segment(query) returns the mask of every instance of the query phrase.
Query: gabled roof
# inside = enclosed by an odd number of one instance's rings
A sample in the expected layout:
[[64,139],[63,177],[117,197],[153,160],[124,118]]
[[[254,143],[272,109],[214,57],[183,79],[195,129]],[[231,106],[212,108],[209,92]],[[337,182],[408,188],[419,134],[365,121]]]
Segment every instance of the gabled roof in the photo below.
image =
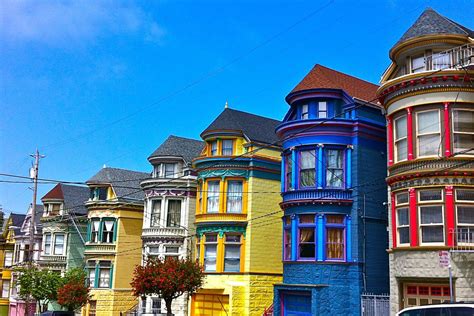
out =
[[[26,214],[20,226],[22,228],[18,229],[14,229],[15,236],[17,236],[29,234],[29,231],[25,231],[26,227],[26,223],[31,220],[30,219],[32,214],[32,204],[31,204],[28,209]],[[43,214],[44,209],[43,205],[37,204],[35,208],[35,216],[34,220],[37,233],[41,233],[42,229],[41,222],[41,218]]]
[[[21,214],[11,213],[10,215],[11,221],[10,225],[16,228],[13,228],[14,234],[16,235],[20,233],[20,229],[24,220],[25,220],[26,214]],[[9,228],[10,227],[5,227],[5,230],[8,230]]]
[[84,204],[89,198],[89,188],[84,186],[73,185],[67,184],[59,183],[42,198],[43,203],[48,200],[52,199],[57,200],[62,200],[64,204],[64,209],[71,213],[80,214],[87,214],[87,209]]
[[343,73],[318,64],[316,64],[313,68],[303,79],[290,93],[287,97],[288,102],[288,97],[294,93],[307,90],[322,89],[339,89],[344,91],[351,96],[368,102],[375,102],[378,85],[369,82]]
[[225,131],[235,131],[240,132],[246,136],[251,141],[268,144],[273,144],[279,141],[275,133],[275,128],[281,123],[280,121],[249,113],[228,108],[225,108],[223,112],[201,133],[201,137],[212,132]]
[[104,167],[96,174],[86,182],[88,185],[101,184],[108,184],[112,186],[116,195],[119,200],[127,199],[144,200],[144,194],[140,186],[140,182],[150,177],[150,174],[142,172],[116,168]]
[[191,162],[195,157],[199,156],[205,145],[205,143],[199,140],[197,140],[170,135],[148,158],[150,160],[151,158],[158,157],[175,156],[182,157],[187,164]]
[[394,47],[401,43],[406,41],[410,39],[422,36],[440,34],[445,34],[462,35],[467,36],[474,37],[474,31],[451,20],[441,15],[437,12],[431,8],[427,8],[420,16],[410,28],[406,31],[400,39],[394,46]]

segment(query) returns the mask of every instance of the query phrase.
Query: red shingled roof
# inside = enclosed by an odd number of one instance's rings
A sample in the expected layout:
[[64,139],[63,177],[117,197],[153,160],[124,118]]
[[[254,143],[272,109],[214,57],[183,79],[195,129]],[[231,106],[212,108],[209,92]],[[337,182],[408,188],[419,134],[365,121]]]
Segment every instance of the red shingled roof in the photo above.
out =
[[42,200],[45,199],[64,199],[63,190],[62,192],[61,184],[58,184],[44,196],[43,195]]
[[296,87],[292,90],[290,94],[296,92],[313,89],[342,89],[351,96],[366,101],[370,101],[376,104],[376,92],[379,86],[357,78],[331,69],[318,64],[316,64],[313,68]]

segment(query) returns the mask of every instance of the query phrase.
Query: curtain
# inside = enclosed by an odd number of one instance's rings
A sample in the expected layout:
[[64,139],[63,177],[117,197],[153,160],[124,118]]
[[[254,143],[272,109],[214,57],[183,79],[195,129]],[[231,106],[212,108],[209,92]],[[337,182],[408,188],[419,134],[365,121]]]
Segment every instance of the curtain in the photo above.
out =
[[300,185],[303,187],[315,186],[315,179],[316,171],[315,173],[316,161],[315,151],[300,151]]
[[400,208],[398,209],[397,210],[397,217],[398,221],[397,226],[402,226],[409,225],[409,215],[408,208]]
[[106,269],[102,268],[100,270],[99,287],[104,288],[109,287],[110,283],[110,269]]
[[227,213],[242,213],[242,189],[243,185],[241,181],[229,181],[228,183],[227,198]]
[[344,230],[339,228],[327,228],[327,258],[330,259],[343,259],[344,257],[344,238],[343,234]]
[[169,200],[168,203],[168,209],[167,226],[170,227],[178,227],[180,226],[181,208],[181,200]]
[[300,228],[300,242],[314,242],[314,228]]
[[210,244],[206,244],[205,247],[204,270],[207,271],[216,271],[216,253],[217,245],[213,244],[209,245]]
[[153,200],[152,202],[151,221],[151,227],[154,227],[159,226],[160,217],[161,209],[161,200]]
[[400,118],[395,120],[395,141],[401,138],[407,137],[407,120],[406,116],[404,116]]
[[105,221],[104,224],[105,229],[107,232],[111,232],[113,231],[114,221]]
[[98,221],[93,221],[93,230],[94,232],[98,232],[99,230],[100,222]]
[[217,213],[218,211],[219,197],[219,181],[210,181],[212,182],[208,182],[208,186],[207,207],[207,213]]

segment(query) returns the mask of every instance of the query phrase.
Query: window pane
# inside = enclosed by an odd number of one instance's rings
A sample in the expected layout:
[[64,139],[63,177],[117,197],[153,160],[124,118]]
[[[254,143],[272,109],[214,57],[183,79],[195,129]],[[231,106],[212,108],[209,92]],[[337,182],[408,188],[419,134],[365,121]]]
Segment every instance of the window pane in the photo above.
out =
[[442,242],[444,241],[443,234],[443,226],[424,226],[426,227],[422,227],[422,242]]
[[293,160],[292,162],[291,154],[285,156],[285,160],[286,178],[286,190],[293,188],[292,181],[292,166]]
[[225,238],[226,242],[229,242],[240,243],[241,236],[239,235],[226,235]]
[[434,111],[429,111],[417,113],[417,124],[418,122],[417,130],[417,134],[436,133],[440,132],[439,118],[439,114],[438,110]]
[[63,254],[64,242],[64,235],[55,235],[55,239],[54,252],[55,255],[61,255]]
[[344,216],[338,215],[326,215],[326,223],[329,224],[343,224],[344,222]]
[[469,201],[474,202],[474,190],[469,190],[457,189],[456,192],[456,199],[459,201]]
[[239,272],[240,270],[240,245],[230,245],[226,244],[225,247],[224,271],[229,272]]
[[407,159],[407,153],[408,155],[407,148],[407,139],[403,139],[396,142],[395,147],[396,145],[397,157],[397,161],[401,161]]
[[308,108],[308,104],[305,104],[301,106],[301,119],[308,119],[309,117]]
[[167,223],[167,227],[179,227],[180,225],[181,211],[181,200],[168,200],[168,206]]
[[345,229],[335,228],[327,228],[327,236],[326,251],[326,255],[327,259],[344,259],[344,238],[343,234]]
[[437,189],[435,190],[424,190],[420,191],[419,196],[420,201],[437,201],[442,200],[442,191],[441,189]]
[[222,143],[223,148],[222,149],[222,155],[229,156],[231,156],[233,153],[233,140],[223,140]]
[[453,110],[453,120],[454,130],[455,132],[474,133],[474,111]]
[[397,205],[401,204],[408,203],[408,197],[409,197],[408,193],[404,192],[405,193],[400,193],[396,194],[396,203]]
[[151,224],[150,222],[151,227],[155,227],[160,225],[159,220],[160,220],[161,206],[161,200],[153,200],[152,203],[151,220]]
[[211,155],[213,156],[217,155],[217,141],[212,141],[211,144]]
[[399,243],[402,244],[406,244],[410,242],[409,239],[409,227],[400,227],[402,228],[398,228],[399,238]]
[[303,187],[315,186],[316,164],[316,158],[314,150],[309,151],[300,151],[300,185]]
[[230,213],[242,213],[242,196],[243,192],[242,191],[243,185],[242,181],[228,181],[227,196],[227,212]]
[[441,223],[443,222],[442,207],[443,206],[423,206],[425,207],[420,207],[421,219],[421,224],[434,224]]
[[299,218],[299,223],[302,224],[313,224],[315,221],[315,215],[313,214],[309,215],[300,215]]
[[301,228],[299,229],[300,237],[300,241],[299,245],[300,249],[300,258],[314,258],[315,256],[315,241],[314,228]]
[[424,56],[420,56],[416,57],[412,57],[411,62],[412,60],[412,73],[415,73],[420,72],[425,70],[425,65]]
[[399,140],[401,138],[407,137],[407,120],[406,115],[395,120],[395,140]]
[[289,229],[285,229],[285,233],[284,252],[284,259],[286,260],[290,260],[291,258],[291,230]]
[[326,175],[326,186],[331,187],[338,187],[338,188],[343,186],[343,169],[342,171],[343,163],[343,150],[326,150],[326,168],[327,166]]
[[216,255],[217,245],[212,245],[206,244],[205,246],[205,250],[204,267],[205,271],[216,271]]
[[441,139],[439,134],[434,134],[436,135],[430,135],[418,136],[419,145],[418,146],[419,156],[439,155],[439,153],[441,149]]
[[464,154],[470,153],[472,154],[474,146],[474,134],[454,134],[454,149],[455,153],[457,153],[461,152]]
[[458,223],[461,224],[470,224],[474,225],[474,206],[457,206],[457,215]]
[[397,214],[398,226],[410,225],[409,224],[409,212],[408,208],[401,208],[397,209]]
[[99,286],[99,287],[103,288],[104,287],[109,287],[110,283],[110,269],[102,268],[100,269]]
[[210,213],[217,213],[219,209],[219,181],[210,181],[208,182],[207,203],[207,212]]
[[206,241],[207,242],[217,242],[217,234],[208,234],[210,235],[205,235]]

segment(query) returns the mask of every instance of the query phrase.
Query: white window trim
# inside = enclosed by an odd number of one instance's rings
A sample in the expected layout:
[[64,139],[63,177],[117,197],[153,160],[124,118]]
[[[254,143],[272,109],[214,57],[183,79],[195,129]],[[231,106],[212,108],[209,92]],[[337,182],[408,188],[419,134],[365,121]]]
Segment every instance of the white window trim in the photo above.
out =
[[[409,64],[410,70],[410,74],[419,73],[427,71],[427,69],[426,56],[424,52],[423,53],[418,55],[412,56],[410,56],[410,66]],[[416,72],[413,71],[413,60],[417,59],[418,58],[422,58],[423,59],[424,69]]]
[[[163,204],[166,204],[164,220],[164,228],[179,228],[183,227],[183,220],[184,216],[183,212],[184,208],[184,199],[180,198],[172,197],[168,197],[165,199],[165,203],[161,203],[163,208]],[[173,226],[169,227],[166,225],[168,221],[168,205],[170,200],[176,200],[181,202],[180,211],[180,222],[178,227]]]
[[[146,228],[158,228],[163,227],[163,209],[165,198],[166,197],[162,197],[160,198],[153,198],[149,200],[148,207],[148,227]],[[154,201],[158,201],[156,200],[161,200],[160,206],[159,217],[158,226],[152,226],[152,222],[153,205]]]
[[[42,248],[42,254],[44,255],[48,255],[48,256],[52,254],[53,246],[52,248],[53,242],[53,233],[47,232],[49,233],[45,233],[43,237]],[[44,238],[48,235],[51,236],[49,245],[50,249],[49,248],[49,253],[47,253],[45,252],[46,248],[46,238]]]
[[[317,108],[317,112],[318,118],[328,118],[328,106],[327,101],[320,101],[319,103],[318,101]],[[325,110],[321,110],[320,108],[321,104],[325,104]],[[320,113],[323,112],[325,113],[325,117],[320,117]]]
[[[416,153],[418,158],[427,157],[440,157],[440,154],[442,150],[441,131],[441,117],[440,110],[438,109],[429,109],[431,110],[418,111],[415,116],[416,122],[415,135],[416,133]],[[419,114],[429,112],[435,112],[433,111],[437,111],[438,115],[438,132],[420,133],[418,133],[419,121],[419,117],[418,119]],[[433,155],[423,155],[423,156],[419,153],[420,151],[420,143],[419,138],[423,136],[428,136],[430,135],[438,135],[438,153]]]
[[[410,218],[409,199],[409,194],[408,190],[403,192],[399,192],[395,194],[395,214],[396,224],[395,222],[396,228],[397,242],[397,246],[403,247],[406,246],[410,246]],[[408,208],[408,225],[399,225],[398,220],[398,209],[400,208]],[[406,228],[404,227],[409,227],[409,242],[407,243],[401,243],[400,240],[399,232],[399,228]],[[397,196],[401,194],[406,194],[408,197],[407,202],[403,203],[397,203]]]
[[[443,189],[445,188],[441,187],[433,187],[433,188],[417,190],[417,195],[418,193],[417,199],[417,203],[418,205],[433,204],[443,203],[444,201],[444,195],[445,193]],[[421,192],[426,191],[434,191],[437,190],[441,191],[441,199],[437,200],[421,201],[420,196],[421,198]]]
[[[450,137],[451,137],[451,149],[452,153],[455,153],[454,140],[454,135],[457,134],[469,135],[474,134],[474,133],[468,132],[455,132],[454,127],[454,117],[453,112],[456,111],[467,111],[474,112],[474,110],[473,109],[465,108],[455,108],[450,111],[451,127],[452,129]],[[457,157],[472,157],[472,154],[465,153],[463,154],[456,154]]]
[[[425,246],[441,246],[445,245],[446,240],[445,221],[445,209],[443,204],[438,204],[436,202],[432,203],[424,203],[418,206],[418,219],[419,217],[418,229],[419,239],[420,245]],[[442,223],[428,224],[421,224],[421,208],[427,206],[441,206]],[[429,227],[432,226],[430,227],[442,226],[443,230],[442,237],[443,235],[443,241],[441,242],[423,242],[422,232],[422,228],[425,227]]]
[[[397,139],[396,136],[396,125],[397,127],[396,121],[405,118],[408,124],[408,118],[406,114],[403,115],[398,117],[394,119],[393,127],[394,125],[393,132],[393,137],[394,155],[394,159],[395,163],[396,163],[409,160],[408,159],[408,133],[408,125],[407,127],[407,135],[404,137]],[[401,140],[406,140],[407,142],[406,147],[407,145],[407,156],[403,159],[398,160],[398,153],[397,142]]]

